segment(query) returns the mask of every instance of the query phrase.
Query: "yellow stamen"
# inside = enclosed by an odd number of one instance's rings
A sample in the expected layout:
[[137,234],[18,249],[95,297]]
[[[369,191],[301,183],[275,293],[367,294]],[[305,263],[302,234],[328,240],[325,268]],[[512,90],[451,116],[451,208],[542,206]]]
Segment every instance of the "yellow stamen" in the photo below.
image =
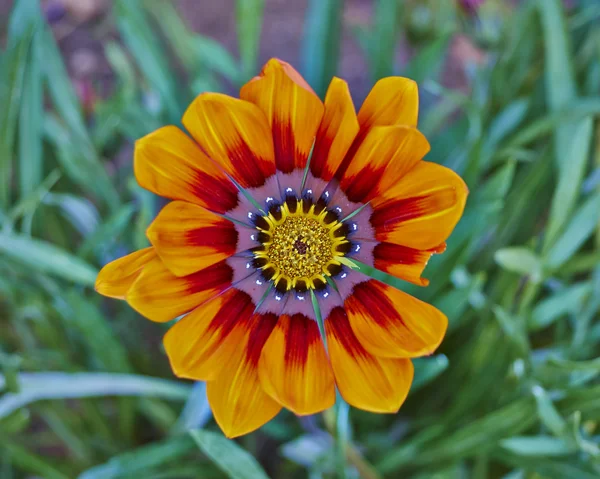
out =
[[350,261],[342,253],[337,251],[338,246],[349,242],[346,238],[335,233],[343,225],[336,220],[326,225],[325,220],[328,210],[324,210],[315,215],[315,206],[311,205],[307,212],[303,211],[304,200],[297,200],[296,208],[290,208],[287,204],[283,204],[280,209],[280,215],[269,214],[263,218],[269,226],[261,230],[268,239],[263,242],[264,250],[255,252],[256,258],[262,258],[267,261],[261,269],[273,271],[272,279],[276,287],[280,282],[287,289],[291,289],[303,283],[308,288],[314,288],[319,281],[324,285],[327,276],[331,276],[330,267],[342,264],[346,264]]

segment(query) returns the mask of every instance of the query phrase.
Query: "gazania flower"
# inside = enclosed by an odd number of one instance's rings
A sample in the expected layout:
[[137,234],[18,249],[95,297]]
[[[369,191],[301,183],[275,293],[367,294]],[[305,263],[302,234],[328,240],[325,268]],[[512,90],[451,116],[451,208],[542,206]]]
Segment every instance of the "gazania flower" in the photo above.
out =
[[101,294],[126,300],[135,310],[153,321],[165,322],[184,315],[167,333],[163,342],[173,370],[178,377],[207,381],[207,395],[217,422],[228,437],[252,432],[275,416],[283,406],[299,415],[315,414],[334,405],[336,386],[348,404],[367,411],[389,413],[397,411],[407,396],[413,376],[412,358],[432,353],[440,344],[447,328],[447,318],[434,307],[362,273],[365,264],[420,286],[429,283],[421,275],[431,254],[443,252],[446,240],[462,214],[467,194],[465,183],[448,168],[422,160],[430,146],[417,128],[418,94],[414,81],[396,77],[379,80],[356,115],[346,82],[333,78],[323,103],[291,65],[273,59],[240,91],[240,99],[214,93],[201,93],[182,116],[188,134],[171,125],[160,129],[136,142],[134,165],[136,178],[143,187],[170,200],[146,231],[151,246],[106,265],[98,276],[96,287]]

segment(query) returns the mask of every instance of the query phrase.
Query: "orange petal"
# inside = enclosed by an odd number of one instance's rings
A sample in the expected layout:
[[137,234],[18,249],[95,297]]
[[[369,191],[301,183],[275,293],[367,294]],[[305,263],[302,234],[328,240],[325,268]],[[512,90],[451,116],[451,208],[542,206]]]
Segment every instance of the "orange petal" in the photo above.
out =
[[385,127],[377,127],[370,130],[351,161],[341,180],[341,187],[351,202],[366,202],[380,193],[384,192],[394,185],[424,157],[430,151],[430,146],[424,135],[414,128],[405,126],[389,126]]
[[420,162],[395,185],[370,202],[374,210],[370,221],[375,230],[376,239],[383,242],[389,242],[423,250],[434,248],[446,240],[461,217],[466,201],[468,190],[463,180],[451,170],[440,165],[428,162]]
[[119,299],[125,299],[127,292],[132,284],[137,278],[146,264],[157,256],[152,246],[144,249],[134,252],[126,256],[113,261],[104,266],[99,273],[96,279],[95,286],[96,291],[102,295]]
[[263,349],[259,365],[259,374],[264,390],[282,405],[299,415],[315,414],[331,407],[335,401],[334,379],[316,321],[312,320],[301,314],[295,314],[292,316],[282,315]]
[[446,247],[445,242],[435,248],[424,250],[419,250],[400,245],[388,243],[378,243],[373,250],[374,267],[380,270],[391,274],[399,278],[421,286],[427,286],[430,281],[421,276],[430,258],[433,254],[440,253],[444,251]]
[[404,125],[416,127],[418,118],[418,108],[419,104],[417,84],[411,79],[400,77],[388,77],[380,80],[374,85],[361,107],[358,115],[361,131],[375,126],[398,125]]
[[231,285],[233,274],[232,268],[223,261],[191,275],[180,277],[175,276],[163,263],[161,259],[157,257],[146,265],[139,276],[127,292],[126,299],[131,306],[142,315],[153,321],[162,322],[168,321],[188,312],[219,293]]
[[[288,174],[298,168],[304,168],[323,114],[324,106],[317,96],[306,89],[299,80],[299,74],[288,65],[272,58],[264,67],[259,77],[243,86],[240,92],[240,97],[257,105],[266,115],[272,131],[277,170]],[[294,73],[290,76],[292,69]]]
[[176,127],[166,126],[138,140],[135,145],[134,164],[135,175],[140,185],[158,195],[171,199],[188,201],[222,214],[238,205],[238,192],[236,187],[198,147],[189,137]]
[[434,307],[390,286],[375,280],[369,280],[355,285],[350,296],[345,299],[345,308],[353,331],[363,346],[372,354],[385,357],[417,357],[430,354],[439,346],[445,334],[448,322],[446,316]]
[[195,380],[209,380],[216,379],[223,368],[228,367],[235,356],[237,349],[246,341],[248,320],[252,316],[255,306],[248,295],[234,288],[230,289],[200,306],[176,323],[165,336],[164,345],[171,364],[172,369],[177,376]]
[[235,357],[221,371],[216,379],[207,383],[207,395],[216,421],[227,437],[236,437],[253,431],[272,419],[281,410],[281,405],[264,392],[259,378],[258,363],[262,349],[277,321],[277,317],[271,314],[265,315],[256,314],[243,326],[248,330],[244,340],[239,342]]
[[416,127],[418,118],[418,88],[416,83],[410,79],[399,77],[388,77],[380,80],[376,83],[362,105],[357,116],[360,127],[358,134],[339,167],[335,177],[339,180],[345,176],[346,171],[353,161],[355,155],[372,127],[402,125],[410,127]]
[[268,177],[275,173],[273,144],[268,123],[263,113],[252,103],[217,93],[203,93],[198,96],[187,109],[182,120],[186,128],[211,158],[216,162],[243,187],[257,187],[263,185]]
[[177,276],[182,276],[190,274],[212,265],[231,256],[236,250],[238,235],[233,223],[199,206],[180,201],[174,201],[165,206],[147,230],[147,236],[166,266]]
[[314,91],[302,76],[294,69],[292,65],[280,59],[276,58],[271,58],[263,67],[259,75],[252,78],[248,83],[259,80],[264,76],[267,70],[271,68],[271,63],[275,62],[283,69],[290,79],[303,88],[312,93],[316,95]]
[[343,308],[338,307],[333,309],[325,322],[328,347],[336,383],[343,398],[352,406],[368,411],[379,413],[396,413],[407,396],[413,377],[413,365],[409,358],[389,358],[372,356],[360,343],[353,332]]
[[327,91],[324,104],[324,114],[318,131],[310,164],[310,170],[315,177],[328,181],[332,179],[337,169],[358,133],[359,127],[353,102],[346,82],[334,76]]

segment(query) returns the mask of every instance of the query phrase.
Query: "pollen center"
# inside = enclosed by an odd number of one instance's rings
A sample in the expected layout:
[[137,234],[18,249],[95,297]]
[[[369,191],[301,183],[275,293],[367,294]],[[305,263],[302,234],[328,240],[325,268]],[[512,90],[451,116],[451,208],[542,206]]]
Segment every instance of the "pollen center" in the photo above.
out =
[[272,282],[279,291],[317,289],[326,287],[327,278],[340,273],[343,264],[351,267],[354,263],[346,255],[350,250],[351,244],[348,238],[348,227],[337,218],[337,213],[329,210],[322,204],[314,204],[311,200],[290,198],[280,205],[273,205],[267,215],[256,217],[256,227],[259,232],[257,238],[260,243],[253,251],[254,257],[253,263],[256,268],[260,269],[264,278]]
[[267,249],[266,254],[269,259],[283,274],[292,278],[299,277],[309,277],[321,273],[323,269],[333,257],[332,248],[332,242],[328,229],[321,222],[313,218],[300,216],[286,218],[282,223],[274,228],[271,243]]

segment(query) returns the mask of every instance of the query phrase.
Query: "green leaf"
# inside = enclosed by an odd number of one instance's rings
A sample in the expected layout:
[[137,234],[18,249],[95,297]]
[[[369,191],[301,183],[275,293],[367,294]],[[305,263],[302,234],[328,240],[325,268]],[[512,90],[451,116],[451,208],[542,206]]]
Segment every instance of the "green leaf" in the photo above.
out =
[[[577,200],[592,139],[592,120],[587,119],[578,121],[565,122],[557,127],[554,138],[555,156],[559,181],[554,195],[544,244],[546,248],[552,245],[571,213]],[[562,2],[558,0],[538,0],[537,4],[541,19],[544,35],[545,58],[547,63],[545,74],[546,94],[551,111],[556,112],[568,107],[577,97],[571,49],[566,29]]]
[[572,454],[577,451],[577,447],[574,441],[548,436],[521,436],[519,437],[511,437],[500,442],[501,447],[508,450],[513,453],[524,456],[564,456]]
[[[7,393],[0,397],[0,419],[16,410],[34,402],[42,400],[113,396],[141,396],[160,397],[173,400],[186,400],[190,391],[190,386],[174,381],[130,374],[86,373],[38,372],[40,373],[21,373],[18,377],[20,391],[16,393]],[[0,376],[0,391],[5,388],[4,379]]]
[[523,275],[528,276],[532,282],[539,282],[542,278],[542,263],[539,258],[530,250],[524,247],[512,247],[498,250],[494,256],[496,262],[506,270]]
[[243,81],[248,81],[252,76],[256,74],[261,31],[263,18],[264,0],[236,0],[236,17],[238,44],[242,66],[242,75]]
[[551,296],[539,302],[535,307],[532,313],[528,325],[530,330],[538,330],[549,326],[562,316],[566,314],[576,314],[582,306],[584,301],[592,292],[592,285],[588,282],[573,285],[557,292]]
[[183,109],[179,103],[179,96],[175,78],[171,75],[172,70],[164,52],[149,24],[146,12],[138,0],[118,0],[115,4],[118,28],[124,42],[129,49],[142,73],[150,85],[159,94],[162,109],[167,112],[169,120],[173,123],[179,123]]
[[24,79],[19,121],[19,173],[20,195],[24,197],[33,191],[40,183],[43,175],[42,160],[42,127],[43,109],[41,64],[42,60],[41,11],[37,0],[18,2],[11,18],[12,34],[17,29],[21,31],[26,27],[30,28],[33,32]]
[[98,271],[79,258],[60,248],[50,243],[23,235],[0,232],[0,250],[7,258],[11,258],[36,271],[48,273],[79,284],[90,286],[94,284]]
[[220,434],[215,433],[203,430],[194,430],[189,433],[201,450],[231,479],[268,479],[267,475],[253,457],[234,442],[225,438]]
[[6,208],[9,204],[12,176],[14,154],[13,149],[21,99],[23,94],[24,79],[28,58],[28,54],[33,34],[33,27],[29,22],[23,23],[17,20],[23,16],[23,9],[28,10],[27,2],[22,0],[16,3],[13,13],[12,25],[16,25],[19,29],[13,28],[9,37],[7,50],[3,57],[0,66],[0,110],[0,208]]
[[45,135],[49,137],[58,150],[58,156],[66,173],[82,187],[94,192],[96,196],[112,209],[117,209],[119,202],[119,196],[104,167],[94,147],[86,125],[80,105],[64,65],[60,52],[51,32],[47,28],[42,31],[43,47],[43,69],[52,103],[64,125],[55,116],[45,115],[43,119],[43,127]]
[[373,82],[384,77],[393,75],[394,71],[394,60],[398,35],[398,30],[400,10],[401,3],[396,0],[376,0],[375,4],[374,19],[374,24],[370,36],[368,58],[370,62],[370,71]]
[[556,270],[572,257],[583,244],[594,232],[600,223],[600,192],[589,198],[575,213],[562,234],[550,249],[544,262],[546,267],[551,270]]
[[197,35],[193,39],[192,46],[199,56],[204,66],[223,76],[236,85],[240,83],[240,72],[236,61],[228,50],[220,43],[206,36]]
[[343,8],[343,0],[310,0],[306,11],[301,54],[302,72],[305,78],[319,96],[323,98],[330,82],[337,70],[340,51],[340,43]]
[[402,75],[412,79],[419,84],[430,78],[436,78],[443,65],[450,42],[453,36],[453,32],[446,32],[441,34],[436,40],[427,45],[414,56],[405,67]]
[[440,354],[435,356],[426,358],[418,358],[413,360],[415,371],[414,376],[414,380],[411,386],[411,391],[413,392],[428,384],[445,371],[449,365],[449,361],[446,355]]
[[567,430],[567,424],[558,411],[548,393],[539,385],[532,386],[532,392],[536,401],[538,414],[543,424],[557,437],[563,437]]
[[148,477],[148,475],[142,473],[150,469],[164,464],[173,463],[180,460],[194,448],[194,442],[187,436],[173,436],[161,442],[154,443],[140,447],[132,451],[126,452],[113,457],[105,464],[99,465],[85,471],[78,476],[78,479],[120,479],[138,477]]

